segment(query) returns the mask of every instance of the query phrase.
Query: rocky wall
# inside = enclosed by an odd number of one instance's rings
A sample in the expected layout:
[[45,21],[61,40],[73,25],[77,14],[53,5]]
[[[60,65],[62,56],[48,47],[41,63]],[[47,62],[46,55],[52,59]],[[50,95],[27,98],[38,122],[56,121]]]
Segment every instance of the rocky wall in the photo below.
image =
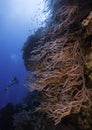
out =
[[48,117],[53,119],[57,125],[61,120],[61,119],[67,116],[68,115],[75,113],[83,112],[91,108],[92,106],[92,7],[91,9],[92,1],[90,0],[86,1],[84,0],[78,1],[80,0],[73,0],[75,1],[69,0],[47,0],[48,6],[49,11],[50,9],[50,16],[48,20],[47,21],[46,27],[38,29],[38,31],[33,35],[29,37],[25,44],[23,48],[23,55],[24,63],[26,67],[29,72],[26,77],[26,84],[29,88],[31,90],[37,90],[41,93],[39,95],[40,101],[40,105],[39,110],[44,112],[47,113]]

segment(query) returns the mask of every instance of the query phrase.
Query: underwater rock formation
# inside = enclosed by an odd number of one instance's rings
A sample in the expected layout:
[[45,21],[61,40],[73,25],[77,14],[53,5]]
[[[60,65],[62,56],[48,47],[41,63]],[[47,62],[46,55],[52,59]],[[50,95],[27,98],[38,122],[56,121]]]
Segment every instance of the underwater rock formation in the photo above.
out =
[[57,125],[61,120],[61,119],[71,114],[81,112],[85,110],[88,108],[92,107],[92,7],[92,1],[90,0],[84,1],[86,0],[80,0],[82,1],[77,0],[71,1],[73,0],[47,0],[48,4],[48,9],[50,9],[50,16],[48,20],[47,21],[46,27],[42,28],[41,28],[33,35],[29,37],[23,48],[23,55],[24,63],[26,67],[29,72],[27,76],[26,77],[26,84],[29,88],[31,90],[37,90],[41,93],[39,94],[40,102],[40,106],[39,110],[43,112],[47,113],[48,117],[53,119]]
[[11,128],[13,119],[12,115],[14,114],[14,106],[10,103],[8,103],[4,108],[0,109],[0,130],[13,130]]

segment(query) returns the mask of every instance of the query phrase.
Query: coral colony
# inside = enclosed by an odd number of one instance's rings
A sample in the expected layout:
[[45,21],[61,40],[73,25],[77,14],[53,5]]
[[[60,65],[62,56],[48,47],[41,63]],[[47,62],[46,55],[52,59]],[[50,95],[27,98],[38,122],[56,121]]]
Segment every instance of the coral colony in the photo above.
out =
[[41,31],[40,29],[32,36],[28,40],[23,48],[24,52],[23,56],[26,67],[29,71],[31,71],[34,76],[34,80],[32,82],[32,78],[30,72],[27,76],[27,78],[26,85],[30,88],[28,89],[38,90],[40,93],[39,98],[40,96],[40,102],[41,102],[39,110],[44,112],[47,113],[48,117],[53,119],[55,122],[55,124],[58,124],[61,120],[64,117],[73,113],[77,113],[81,111],[83,109],[90,108],[92,104],[92,95],[91,86],[88,86],[85,75],[86,75],[86,68],[85,49],[82,44],[90,44],[90,40],[89,43],[85,43],[85,39],[86,39],[91,35],[92,37],[92,32],[90,28],[91,27],[92,29],[92,14],[91,10],[89,6],[90,1],[84,2],[84,4],[83,4],[79,1],[74,1],[74,2],[67,0],[66,1],[62,0],[58,0],[58,3],[57,1],[49,0],[49,6],[51,13],[51,14],[47,23],[46,27],[41,28]]

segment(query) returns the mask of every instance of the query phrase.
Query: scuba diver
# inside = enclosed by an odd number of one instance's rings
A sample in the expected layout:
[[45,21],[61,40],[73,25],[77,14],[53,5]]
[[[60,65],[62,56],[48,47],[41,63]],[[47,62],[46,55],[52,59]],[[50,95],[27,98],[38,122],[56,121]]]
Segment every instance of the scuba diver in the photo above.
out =
[[19,81],[18,80],[16,76],[14,76],[11,81],[9,85],[8,83],[8,86],[4,89],[7,90],[13,86],[13,85],[18,84]]

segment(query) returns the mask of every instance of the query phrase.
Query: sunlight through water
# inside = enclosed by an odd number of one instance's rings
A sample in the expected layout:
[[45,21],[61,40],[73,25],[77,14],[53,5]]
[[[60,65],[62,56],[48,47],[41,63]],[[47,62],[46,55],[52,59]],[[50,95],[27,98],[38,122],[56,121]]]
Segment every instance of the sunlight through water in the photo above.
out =
[[[44,12],[44,1],[42,0],[11,0],[5,1],[7,0],[1,0],[0,3],[0,108],[9,102],[13,102],[11,103],[15,104],[21,101],[24,97],[28,91],[24,86],[24,80],[26,71],[24,65],[22,57],[22,52],[21,50],[27,38],[31,35],[40,27],[45,25],[44,19],[45,21],[46,17],[46,16]],[[12,75],[13,76],[17,76],[18,80],[19,80],[19,84],[14,86],[11,88],[6,92],[4,90],[5,88],[11,80]],[[16,96],[17,94],[17,98],[15,98]]]

